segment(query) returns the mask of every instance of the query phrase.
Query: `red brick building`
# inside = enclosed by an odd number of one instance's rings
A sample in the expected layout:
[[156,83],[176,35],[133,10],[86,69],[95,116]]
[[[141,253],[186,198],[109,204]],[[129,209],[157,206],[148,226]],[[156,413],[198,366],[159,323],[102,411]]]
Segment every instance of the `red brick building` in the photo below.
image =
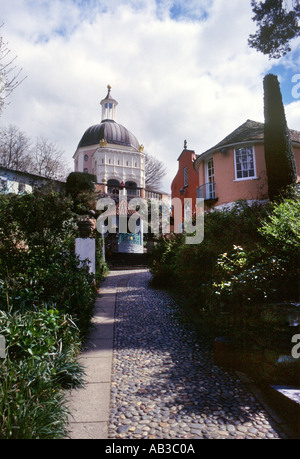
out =
[[171,185],[171,196],[172,200],[175,198],[179,198],[182,206],[182,216],[178,215],[178,212],[175,213],[174,229],[178,231],[178,226],[181,225],[184,219],[188,220],[190,218],[195,214],[196,209],[197,189],[199,186],[199,175],[194,167],[194,162],[197,157],[195,151],[187,149],[187,145],[185,140],[184,148],[178,159],[178,171]]

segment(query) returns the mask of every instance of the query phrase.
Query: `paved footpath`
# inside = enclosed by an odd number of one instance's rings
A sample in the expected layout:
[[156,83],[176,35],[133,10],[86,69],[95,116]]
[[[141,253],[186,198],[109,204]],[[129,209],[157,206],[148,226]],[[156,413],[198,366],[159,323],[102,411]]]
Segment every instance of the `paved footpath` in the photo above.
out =
[[281,421],[253,394],[236,374],[226,371],[214,363],[212,350],[205,341],[200,342],[193,332],[178,319],[179,309],[165,292],[151,289],[148,284],[151,277],[147,270],[131,270],[127,271],[112,271],[106,278],[100,289],[100,296],[96,303],[94,328],[81,358],[86,365],[88,382],[85,388],[73,392],[71,398],[71,410],[72,414],[70,438],[145,439],[196,439],[201,438],[218,439],[266,439],[287,438],[283,431]]

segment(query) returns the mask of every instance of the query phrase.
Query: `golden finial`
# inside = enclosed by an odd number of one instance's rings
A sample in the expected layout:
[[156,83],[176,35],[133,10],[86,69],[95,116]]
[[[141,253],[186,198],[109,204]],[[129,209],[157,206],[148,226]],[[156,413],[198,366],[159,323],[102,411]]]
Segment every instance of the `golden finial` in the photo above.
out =
[[108,90],[111,90],[111,86],[109,84],[107,87]]

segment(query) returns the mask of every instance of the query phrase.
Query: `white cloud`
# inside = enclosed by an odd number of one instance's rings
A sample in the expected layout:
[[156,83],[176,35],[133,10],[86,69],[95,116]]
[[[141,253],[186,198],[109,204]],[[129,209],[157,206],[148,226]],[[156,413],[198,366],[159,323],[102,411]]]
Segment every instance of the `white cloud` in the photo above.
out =
[[300,100],[296,100],[285,107],[285,111],[286,115],[287,123],[290,129],[292,129],[300,131],[300,123],[299,119],[300,107]]
[[263,121],[263,101],[262,78],[271,65],[267,58],[248,48],[247,39],[253,28],[250,2],[215,0],[185,2],[181,0],[127,0],[89,0],[85,1],[57,0],[15,0],[11,2],[0,0],[2,14],[5,25],[2,31],[14,54],[18,54],[17,63],[28,77],[12,96],[10,105],[3,114],[2,124],[16,124],[31,136],[42,135],[54,140],[65,149],[70,165],[77,145],[86,128],[101,121],[100,100],[105,97],[107,84],[112,84],[112,93],[119,103],[117,120],[134,133],[149,153],[164,161],[169,171],[164,187],[168,191],[172,179],[177,171],[177,160],[186,138],[189,147],[200,153],[215,144],[248,118]]

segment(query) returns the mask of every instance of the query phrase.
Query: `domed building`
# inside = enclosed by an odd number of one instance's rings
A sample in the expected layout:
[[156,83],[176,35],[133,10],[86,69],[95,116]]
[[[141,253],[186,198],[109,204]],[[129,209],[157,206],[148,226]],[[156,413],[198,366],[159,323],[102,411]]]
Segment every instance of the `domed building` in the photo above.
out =
[[[128,218],[132,213],[128,206],[128,201],[135,197],[145,198],[145,157],[144,148],[133,134],[126,127],[116,122],[116,111],[118,103],[111,95],[111,88],[109,85],[107,96],[101,101],[102,111],[102,120],[100,124],[93,125],[86,130],[81,139],[74,155],[74,172],[85,172],[95,175],[97,180],[96,189],[100,197],[107,196],[114,198],[116,205],[115,225],[119,229],[122,217]],[[117,245],[113,251],[124,253],[143,253],[143,225],[140,221],[140,230],[135,234],[118,231],[117,236],[114,240]]]
[[118,103],[111,95],[111,87],[108,85],[108,92],[106,97],[101,101],[102,111],[102,120],[100,124],[93,125],[86,130],[81,139],[74,155],[74,170],[80,172],[86,172],[95,175],[97,179],[98,188],[102,186],[104,191],[109,195],[118,195],[121,190],[126,190],[127,197],[145,197],[145,159],[144,148],[133,134],[126,127],[116,122],[116,112]]

